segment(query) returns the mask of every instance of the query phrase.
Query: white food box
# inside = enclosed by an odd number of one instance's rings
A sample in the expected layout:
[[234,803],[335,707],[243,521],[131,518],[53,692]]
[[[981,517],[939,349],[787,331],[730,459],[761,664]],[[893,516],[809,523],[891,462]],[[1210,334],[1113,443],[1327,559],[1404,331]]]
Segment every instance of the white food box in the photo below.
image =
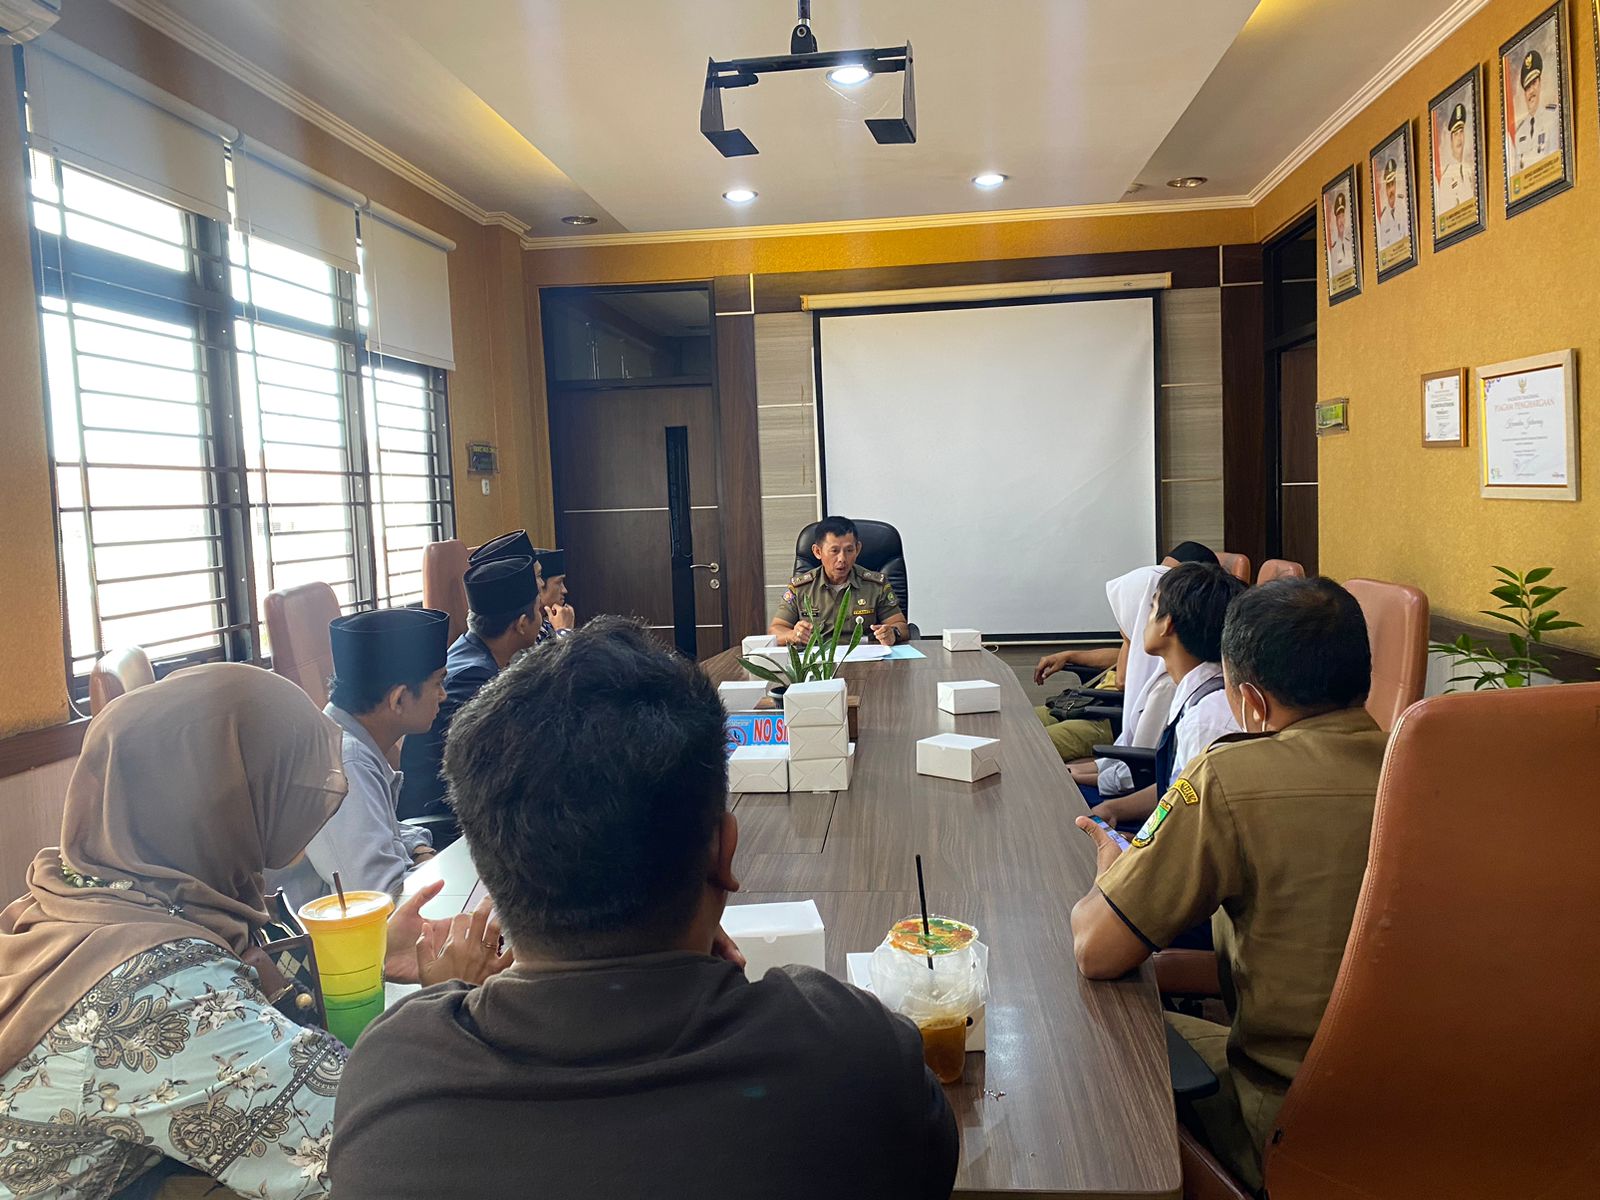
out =
[[790,762],[838,759],[845,758],[849,752],[848,728],[844,725],[808,725],[788,728]]
[[730,793],[761,792],[785,792],[789,790],[789,748],[785,745],[757,745],[737,747],[729,757],[728,785]]
[[982,650],[981,637],[981,631],[976,629],[944,629],[942,639],[944,649],[948,651],[978,651]]
[[767,634],[749,636],[742,639],[741,649],[744,656],[748,656],[754,653],[777,648],[775,635]]
[[767,681],[758,680],[754,681],[731,681],[721,683],[718,689],[725,711],[730,712],[754,710],[767,693],[768,685]]
[[839,758],[790,761],[789,788],[790,792],[826,792],[848,790],[852,773],[854,746],[850,747],[850,756]]
[[723,910],[722,925],[724,932],[736,942],[747,961],[745,972],[751,983],[759,980],[769,968],[790,965],[803,965],[825,970],[825,932],[820,914],[813,899],[795,902],[757,903],[729,905]]
[[983,680],[965,681],[940,681],[937,685],[937,705],[940,710],[954,714],[987,713],[1000,711],[1000,686],[996,683]]
[[784,691],[783,702],[785,722],[789,731],[798,727],[815,726],[845,725],[847,716],[846,686],[843,679],[792,684]]
[[[846,960],[848,980],[851,984],[867,992],[872,992],[871,967],[872,953],[847,953]],[[986,1052],[986,1005],[981,1005],[976,1013],[972,1014],[971,1022],[967,1030],[966,1048],[968,1052]],[[977,956],[987,977],[988,947],[979,940],[973,944]]]
[[998,739],[950,733],[944,733],[919,740],[916,744],[916,765],[918,773],[966,782],[974,782],[999,772]]

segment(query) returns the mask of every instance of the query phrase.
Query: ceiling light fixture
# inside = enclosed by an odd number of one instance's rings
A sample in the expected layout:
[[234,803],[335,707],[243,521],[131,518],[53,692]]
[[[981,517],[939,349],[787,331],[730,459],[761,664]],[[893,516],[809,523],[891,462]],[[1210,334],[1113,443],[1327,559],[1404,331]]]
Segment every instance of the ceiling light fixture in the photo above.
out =
[[722,193],[723,198],[730,203],[737,205],[749,204],[759,195],[756,191],[746,188],[736,188]]
[[1199,187],[1208,182],[1208,178],[1199,176],[1184,176],[1167,181],[1167,186],[1176,189],[1190,189]]
[[853,87],[865,82],[871,77],[872,72],[866,67],[860,64],[851,64],[834,69],[830,72],[828,78],[837,85],[848,87]]
[[[903,116],[865,119],[869,131],[879,144],[913,144],[917,141],[911,43],[899,47],[820,52],[810,22],[810,0],[797,0],[797,21],[790,31],[790,51],[787,55],[708,62],[700,118],[700,130],[725,158],[758,154],[758,149],[742,130],[725,128],[721,94],[723,89],[755,86],[763,74],[818,69],[832,69],[835,77],[853,69],[871,74],[903,72]],[[835,81],[850,86],[853,75]]]
[[1007,181],[1008,175],[996,172],[986,172],[973,177],[971,182],[980,189],[991,190],[997,188]]
[[594,224],[598,222],[598,218],[594,216],[585,214],[575,214],[561,217],[560,219],[563,223],[574,226],[586,226]]

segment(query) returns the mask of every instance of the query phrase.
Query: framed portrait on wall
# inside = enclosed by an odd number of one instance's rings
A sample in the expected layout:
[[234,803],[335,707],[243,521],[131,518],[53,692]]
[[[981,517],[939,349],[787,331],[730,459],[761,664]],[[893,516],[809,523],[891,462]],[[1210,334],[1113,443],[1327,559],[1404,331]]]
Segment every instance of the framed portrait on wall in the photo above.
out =
[[1558,0],[1500,48],[1500,71],[1506,212],[1511,217],[1573,186],[1575,160],[1567,38],[1567,12],[1565,0]]
[[1482,181],[1485,175],[1482,112],[1482,71],[1477,65],[1430,101],[1427,122],[1433,250],[1438,251],[1472,236],[1485,228]]
[[1321,214],[1328,304],[1333,305],[1359,295],[1361,290],[1361,273],[1359,223],[1359,207],[1356,182],[1356,169],[1352,164],[1324,186],[1321,193]]
[[1473,386],[1481,437],[1481,496],[1492,498],[1578,501],[1579,493],[1578,399],[1574,352],[1570,349],[1475,368]]
[[1368,171],[1374,227],[1376,277],[1379,284],[1416,265],[1418,258],[1416,230],[1415,173],[1412,168],[1411,124],[1408,120],[1369,152]]

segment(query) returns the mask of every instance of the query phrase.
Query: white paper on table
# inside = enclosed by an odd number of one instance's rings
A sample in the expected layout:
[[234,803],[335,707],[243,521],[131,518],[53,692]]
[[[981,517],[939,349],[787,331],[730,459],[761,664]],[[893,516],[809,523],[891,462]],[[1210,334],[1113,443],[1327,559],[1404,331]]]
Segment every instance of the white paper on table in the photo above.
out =
[[883,645],[875,644],[863,644],[850,651],[841,660],[848,663],[878,661],[886,659],[891,654],[891,648]]

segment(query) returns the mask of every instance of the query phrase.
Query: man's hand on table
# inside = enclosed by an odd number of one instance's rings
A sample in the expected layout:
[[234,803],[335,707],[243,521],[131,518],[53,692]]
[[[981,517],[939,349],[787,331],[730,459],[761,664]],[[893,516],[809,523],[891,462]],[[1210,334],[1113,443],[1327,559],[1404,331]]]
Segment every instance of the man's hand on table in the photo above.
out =
[[475,987],[510,966],[514,957],[509,949],[501,950],[501,933],[498,921],[492,916],[492,900],[486,895],[471,913],[462,913],[447,921],[424,921],[422,932],[413,946],[418,982],[425,986],[451,979],[459,979]]

